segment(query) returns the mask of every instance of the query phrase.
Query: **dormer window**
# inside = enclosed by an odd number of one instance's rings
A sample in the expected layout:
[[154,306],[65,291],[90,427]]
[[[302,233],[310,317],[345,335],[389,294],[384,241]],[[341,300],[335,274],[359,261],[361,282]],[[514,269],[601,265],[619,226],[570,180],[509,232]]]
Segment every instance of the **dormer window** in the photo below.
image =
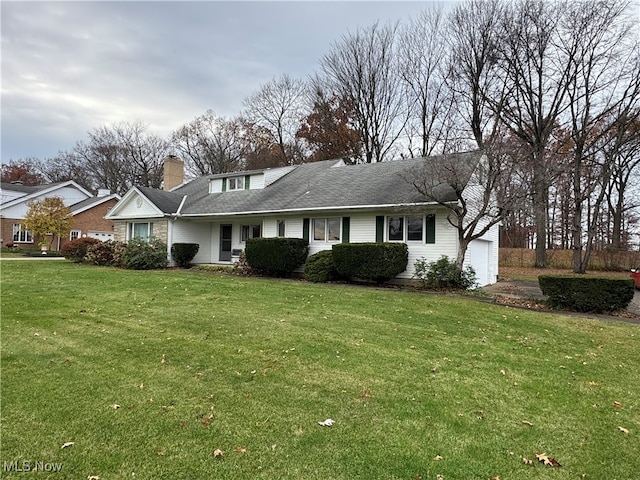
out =
[[243,190],[245,185],[245,177],[243,176],[241,177],[232,177],[228,179],[227,184],[227,188],[229,191],[236,190]]

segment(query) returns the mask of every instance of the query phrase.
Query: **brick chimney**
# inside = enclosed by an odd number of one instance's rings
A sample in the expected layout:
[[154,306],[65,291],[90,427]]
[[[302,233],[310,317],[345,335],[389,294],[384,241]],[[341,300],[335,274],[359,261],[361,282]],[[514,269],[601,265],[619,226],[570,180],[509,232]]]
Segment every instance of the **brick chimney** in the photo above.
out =
[[184,162],[178,157],[174,155],[169,155],[164,159],[163,166],[164,169],[163,174],[163,190],[167,191],[177,186],[181,185],[184,181]]

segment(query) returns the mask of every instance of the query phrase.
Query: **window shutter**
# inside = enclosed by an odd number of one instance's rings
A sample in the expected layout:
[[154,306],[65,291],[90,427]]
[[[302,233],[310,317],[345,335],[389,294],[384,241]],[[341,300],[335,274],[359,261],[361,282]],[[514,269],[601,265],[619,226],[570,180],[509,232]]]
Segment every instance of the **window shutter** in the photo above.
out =
[[376,242],[383,242],[384,240],[384,216],[376,216]]
[[303,239],[307,240],[307,243],[309,240],[309,235],[310,219],[308,218],[303,218]]
[[250,175],[246,175],[244,181],[244,188],[245,190],[249,190],[250,188]]
[[227,187],[227,180],[228,179],[224,178],[222,180],[222,190],[223,192],[226,191]]
[[350,217],[342,217],[342,243],[349,243],[350,239]]
[[434,214],[430,214],[426,216],[426,244],[435,244],[435,239],[436,223]]

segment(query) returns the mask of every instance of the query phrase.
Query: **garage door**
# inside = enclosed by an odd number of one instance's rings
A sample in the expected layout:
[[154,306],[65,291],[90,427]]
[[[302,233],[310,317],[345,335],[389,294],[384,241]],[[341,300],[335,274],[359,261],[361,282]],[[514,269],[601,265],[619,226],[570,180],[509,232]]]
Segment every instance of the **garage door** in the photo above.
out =
[[476,273],[478,283],[482,286],[490,283],[489,276],[489,256],[491,241],[475,240],[469,244],[469,257],[471,266],[473,267]]
[[114,240],[115,236],[113,232],[106,232],[88,231],[87,236],[90,238],[94,238],[103,241]]

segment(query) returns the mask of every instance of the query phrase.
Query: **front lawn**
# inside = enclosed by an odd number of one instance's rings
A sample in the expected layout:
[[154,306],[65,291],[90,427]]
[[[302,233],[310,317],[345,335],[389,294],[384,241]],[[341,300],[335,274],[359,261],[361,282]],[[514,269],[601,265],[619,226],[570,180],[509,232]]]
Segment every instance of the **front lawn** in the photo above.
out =
[[[466,299],[403,291],[239,277],[190,270],[130,271],[60,262],[3,262],[2,266],[1,447],[2,478],[27,478],[19,470],[26,464],[35,478],[72,479],[408,479],[637,479],[640,442],[640,351],[637,325],[529,312]],[[535,458],[544,452],[563,466],[546,466]],[[36,475],[32,469],[48,465],[50,472]],[[330,418],[336,422],[331,427],[317,424]]]

